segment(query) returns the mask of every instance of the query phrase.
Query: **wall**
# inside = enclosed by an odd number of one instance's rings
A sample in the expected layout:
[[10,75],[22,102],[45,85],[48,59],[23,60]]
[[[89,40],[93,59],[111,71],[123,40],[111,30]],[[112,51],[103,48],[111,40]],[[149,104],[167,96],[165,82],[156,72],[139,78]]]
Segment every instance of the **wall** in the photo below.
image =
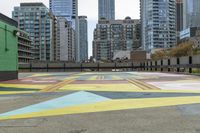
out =
[[10,25],[5,23],[5,22],[0,21],[0,81],[5,80],[15,79],[17,78],[18,64],[18,57],[17,48],[18,50],[17,43],[17,36],[14,35],[14,30],[16,30],[16,27]]

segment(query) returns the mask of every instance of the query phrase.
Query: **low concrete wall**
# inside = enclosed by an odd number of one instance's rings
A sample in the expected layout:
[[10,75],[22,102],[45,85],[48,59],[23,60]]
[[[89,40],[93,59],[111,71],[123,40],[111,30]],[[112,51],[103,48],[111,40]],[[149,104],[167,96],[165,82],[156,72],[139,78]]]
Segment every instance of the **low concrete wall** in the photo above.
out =
[[115,68],[115,63],[99,63],[99,67],[102,68]]
[[58,71],[56,72],[71,71],[86,71],[84,70],[91,71],[98,71],[107,70],[111,71],[114,69],[119,69],[125,71],[135,70],[139,70],[144,71],[142,70],[155,71],[178,71],[179,73],[179,69],[184,69],[190,72],[194,68],[200,68],[200,55],[197,56],[189,57],[172,58],[170,59],[156,60],[158,61],[149,60],[145,62],[133,62],[113,63],[73,63],[53,62],[40,62],[29,64],[25,64],[19,65],[20,71],[45,72]]
[[197,56],[193,56],[192,60],[192,64],[200,64],[200,56],[199,55]]
[[180,62],[180,65],[188,65],[189,63],[189,57],[181,57],[179,58]]
[[98,67],[98,63],[83,63],[82,66],[84,68],[97,68]]
[[17,79],[18,79],[18,72],[16,71],[0,71],[0,81],[12,80]]

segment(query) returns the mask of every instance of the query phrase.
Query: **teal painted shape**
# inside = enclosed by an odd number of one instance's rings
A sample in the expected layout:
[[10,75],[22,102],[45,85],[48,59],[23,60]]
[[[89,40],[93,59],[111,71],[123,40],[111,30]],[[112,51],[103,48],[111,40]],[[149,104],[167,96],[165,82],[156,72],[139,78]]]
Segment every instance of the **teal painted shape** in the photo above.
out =
[[12,111],[6,113],[0,114],[0,117],[7,117],[11,116],[24,114],[38,112],[46,110],[48,110],[60,108],[74,106],[86,104],[88,104],[100,102],[108,100],[110,100],[109,98],[103,97],[92,93],[81,91],[79,92],[78,92],[71,94],[58,98],[54,99],[44,102],[29,106],[19,109]]

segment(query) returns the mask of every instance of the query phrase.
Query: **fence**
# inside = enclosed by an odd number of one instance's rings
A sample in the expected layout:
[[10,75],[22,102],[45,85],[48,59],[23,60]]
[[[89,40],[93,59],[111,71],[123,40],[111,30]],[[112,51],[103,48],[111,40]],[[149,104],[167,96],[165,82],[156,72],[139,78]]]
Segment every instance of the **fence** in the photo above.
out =
[[34,62],[36,63],[23,64],[19,65],[19,71],[26,72],[57,72],[78,71],[151,71],[180,72],[187,72],[191,73],[195,71],[200,69],[200,56],[191,56],[187,57],[184,57],[167,59],[159,60],[156,61],[150,60],[143,62],[133,62],[113,63],[74,63],[54,62]]
[[191,73],[196,71],[200,73],[199,68],[200,70],[200,57],[199,55],[197,56],[191,56],[176,58],[166,59],[154,61],[148,61],[141,63],[141,67],[143,71],[157,71],[177,72],[186,72]]

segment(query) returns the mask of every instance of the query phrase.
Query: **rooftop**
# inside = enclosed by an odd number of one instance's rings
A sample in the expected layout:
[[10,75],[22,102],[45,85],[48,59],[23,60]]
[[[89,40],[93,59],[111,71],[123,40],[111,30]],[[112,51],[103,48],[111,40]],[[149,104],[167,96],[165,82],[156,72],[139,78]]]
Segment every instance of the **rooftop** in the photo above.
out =
[[8,17],[1,13],[0,14],[0,20],[13,26],[17,27],[18,25],[18,23],[14,20]]
[[39,2],[33,2],[29,3],[20,3],[20,6],[45,6],[43,3]]

